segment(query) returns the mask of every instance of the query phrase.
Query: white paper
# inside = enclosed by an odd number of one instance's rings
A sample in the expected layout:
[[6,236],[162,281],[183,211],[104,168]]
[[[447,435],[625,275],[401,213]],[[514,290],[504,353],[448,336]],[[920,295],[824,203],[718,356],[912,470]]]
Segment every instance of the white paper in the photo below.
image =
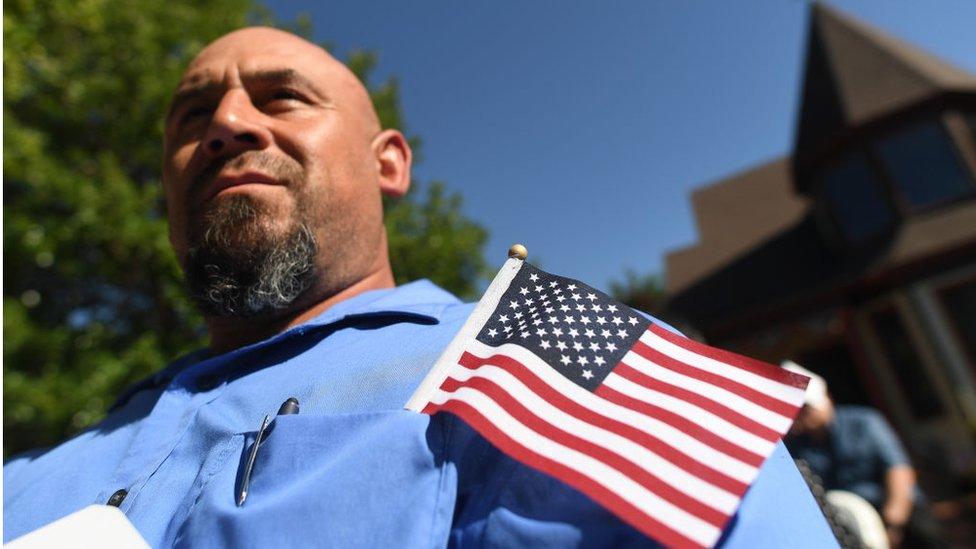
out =
[[92,505],[55,521],[4,545],[4,549],[64,548],[73,549],[148,549],[150,546],[118,508],[105,505]]

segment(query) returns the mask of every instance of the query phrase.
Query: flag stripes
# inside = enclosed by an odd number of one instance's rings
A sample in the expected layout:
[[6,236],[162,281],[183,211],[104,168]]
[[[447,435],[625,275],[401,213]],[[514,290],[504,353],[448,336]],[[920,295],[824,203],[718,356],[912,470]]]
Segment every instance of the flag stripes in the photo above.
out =
[[805,377],[687,340],[639,317],[625,307],[577,283],[524,266],[527,270],[497,278],[490,288],[491,308],[480,305],[438,363],[436,370],[411,399],[410,407],[425,412],[452,411],[501,451],[580,490],[638,530],[666,545],[680,547],[714,546],[765,461],[786,431],[804,398]]

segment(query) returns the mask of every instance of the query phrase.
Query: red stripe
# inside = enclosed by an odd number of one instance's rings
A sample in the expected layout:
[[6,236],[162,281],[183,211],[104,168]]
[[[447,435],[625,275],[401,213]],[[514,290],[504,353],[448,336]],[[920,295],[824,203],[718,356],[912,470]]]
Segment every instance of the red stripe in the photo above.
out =
[[618,453],[561,429],[530,411],[502,388],[488,378],[474,377],[463,383],[455,381],[457,385],[467,387],[478,391],[490,398],[519,422],[542,436],[595,459],[618,471],[660,498],[718,528],[722,527],[730,516],[706,505],[669,485],[659,478]]
[[607,400],[667,423],[719,451],[756,468],[760,467],[765,457],[731,442],[694,423],[680,415],[621,393],[609,387],[604,383],[599,386],[593,393]]
[[693,391],[672,385],[664,381],[649,376],[624,362],[623,362],[612,371],[616,374],[644,387],[679,399],[706,410],[739,427],[761,438],[774,442],[779,439],[780,433],[745,416],[738,412],[722,404]]
[[517,442],[499,429],[473,407],[464,402],[450,400],[438,407],[432,407],[433,412],[442,410],[454,413],[476,430],[496,447],[509,456],[527,465],[552,476],[561,481],[579,490],[612,512],[619,518],[647,536],[671,547],[704,547],[642,511],[597,482],[575,470],[539,454]]
[[[748,484],[743,483],[703,463],[693,456],[669,445],[656,437],[623,422],[604,416],[581,405],[557,390],[537,376],[530,369],[513,358],[503,355],[496,355],[483,359],[465,351],[458,363],[472,370],[486,364],[494,365],[508,372],[542,398],[564,412],[586,422],[629,439],[653,452],[686,471],[722,489],[741,497],[748,488]],[[446,383],[441,388],[449,392]]]
[[804,389],[808,383],[808,378],[777,366],[703,344],[678,335],[656,325],[652,324],[648,329],[656,335],[672,343],[689,351],[705,356],[788,386]]
[[[631,350],[657,365],[661,366],[686,376],[720,387],[736,394],[760,406],[790,419],[799,411],[799,407],[782,401],[741,383],[687,364],[657,350],[640,341],[638,341]],[[775,438],[782,434],[771,431],[776,433]]]

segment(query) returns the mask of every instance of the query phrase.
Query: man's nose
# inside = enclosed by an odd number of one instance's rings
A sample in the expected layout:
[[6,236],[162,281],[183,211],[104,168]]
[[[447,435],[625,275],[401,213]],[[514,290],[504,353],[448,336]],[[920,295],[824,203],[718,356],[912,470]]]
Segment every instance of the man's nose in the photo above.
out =
[[225,94],[213,115],[203,141],[203,147],[206,153],[212,157],[235,156],[245,151],[263,149],[269,146],[272,138],[270,132],[262,122],[263,114],[254,107],[244,90],[230,90]]

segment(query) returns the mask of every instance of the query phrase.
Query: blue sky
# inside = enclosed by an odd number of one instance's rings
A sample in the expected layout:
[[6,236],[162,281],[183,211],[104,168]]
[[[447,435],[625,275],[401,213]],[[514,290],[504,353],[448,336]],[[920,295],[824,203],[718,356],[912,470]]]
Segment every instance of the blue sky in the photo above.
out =
[[[522,241],[543,268],[605,288],[629,269],[639,272],[662,272],[665,252],[693,243],[697,237],[689,200],[690,190],[791,151],[806,34],[807,2],[799,0],[554,2],[334,1],[312,3],[284,0],[269,2],[274,13],[287,19],[302,11],[312,16],[316,39],[329,42],[340,58],[352,49],[371,49],[381,56],[376,77],[396,76],[400,83],[408,133],[422,137],[422,160],[413,171],[416,181],[440,180],[464,196],[466,213],[490,229],[488,260],[500,265],[510,244]],[[971,0],[834,0],[834,6],[970,71],[976,72],[976,3]]]

